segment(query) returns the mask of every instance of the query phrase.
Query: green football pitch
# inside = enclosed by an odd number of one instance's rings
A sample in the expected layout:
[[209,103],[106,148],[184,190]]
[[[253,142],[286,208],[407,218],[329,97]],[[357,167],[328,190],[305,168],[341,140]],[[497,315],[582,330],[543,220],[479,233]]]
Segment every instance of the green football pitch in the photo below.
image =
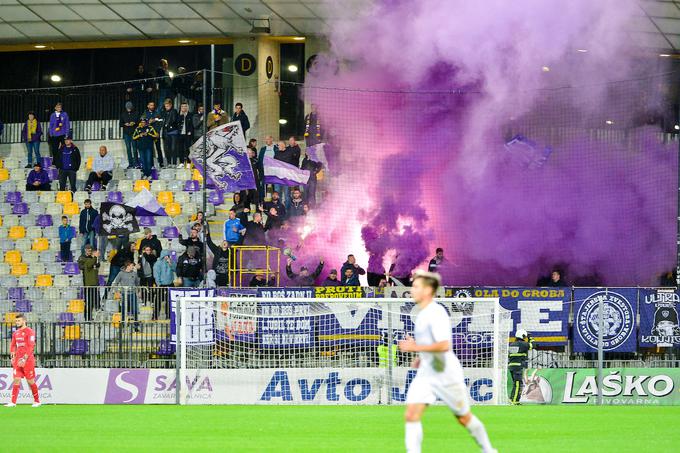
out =
[[[248,452],[403,452],[403,408],[398,406],[167,406],[86,406],[64,405],[35,408],[25,405],[14,408],[0,408],[0,429],[4,451],[16,450],[73,452],[86,451],[221,451]],[[505,407],[475,407],[474,411],[485,424],[495,447],[501,452],[665,452],[680,451],[680,430],[676,427],[680,416],[680,407],[585,407],[581,406]],[[424,434],[423,452],[474,452],[478,450],[466,431],[457,424],[445,407],[431,407],[423,418]]]

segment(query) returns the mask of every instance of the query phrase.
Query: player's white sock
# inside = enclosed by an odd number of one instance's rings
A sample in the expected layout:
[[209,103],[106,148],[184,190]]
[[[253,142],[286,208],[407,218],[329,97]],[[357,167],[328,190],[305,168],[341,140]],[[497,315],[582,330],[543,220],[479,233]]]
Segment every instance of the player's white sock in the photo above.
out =
[[407,453],[421,453],[421,446],[423,435],[422,425],[420,421],[415,422],[405,422],[405,444]]
[[470,420],[466,427],[484,453],[490,453],[494,451],[492,447],[488,436],[484,426],[482,422],[474,415],[472,415]]

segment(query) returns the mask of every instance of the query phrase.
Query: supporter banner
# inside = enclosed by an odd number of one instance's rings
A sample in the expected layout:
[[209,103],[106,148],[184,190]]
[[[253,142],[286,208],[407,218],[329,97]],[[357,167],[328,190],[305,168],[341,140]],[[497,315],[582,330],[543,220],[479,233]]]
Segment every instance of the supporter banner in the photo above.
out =
[[[570,288],[545,288],[520,287],[516,288],[471,288],[472,297],[486,297],[499,298],[502,307],[511,311],[512,323],[512,333],[521,328],[530,333],[539,345],[566,345],[568,340],[568,328],[571,293]],[[471,289],[462,288],[458,290],[464,294]]]
[[260,299],[257,306],[258,312],[257,326],[259,345],[265,348],[273,348],[283,346],[289,346],[306,347],[314,345],[315,339],[313,308],[309,302],[296,302],[294,298],[314,298],[314,288],[258,288],[258,298],[277,297],[291,298],[291,303],[269,302]]
[[263,158],[264,178],[264,182],[267,184],[273,184],[289,186],[305,185],[309,182],[310,172],[307,170],[303,170],[293,165],[266,156]]
[[637,310],[637,288],[600,289],[596,288],[575,288],[574,293],[574,352],[596,352],[598,347],[598,334],[600,321],[599,314],[599,303],[603,301],[604,318],[603,349],[607,352],[636,352],[636,338],[634,334]]
[[380,305],[376,298],[376,303],[337,303],[339,302],[325,304],[321,301],[321,307],[317,307],[317,310],[321,308],[327,313],[318,315],[318,341],[320,346],[345,345],[350,344],[354,346],[365,345],[377,345],[381,338],[381,334],[388,331],[386,323],[381,323],[384,315],[389,309],[399,313],[402,306],[395,304],[388,305],[384,304]]
[[247,154],[247,149],[245,139],[240,122],[234,121],[214,128],[207,132],[206,138],[207,150],[205,163],[203,153],[203,137],[199,138],[190,148],[190,158],[201,174],[204,174],[207,167],[207,177],[206,181],[209,187],[213,187],[228,192],[237,192],[241,190],[256,188],[253,170]]
[[680,327],[679,323],[680,303],[680,295],[677,291],[669,290],[639,289],[639,296],[640,323],[639,336],[639,345],[643,347],[680,347]]
[[[677,390],[680,383],[680,369],[674,368],[610,368],[603,371],[602,391],[603,395],[603,404],[612,405],[680,405],[680,394]],[[597,369],[565,369],[550,368],[537,370],[528,370],[520,402],[530,404],[596,404],[598,392]]]
[[101,219],[99,234],[104,235],[127,235],[139,231],[139,226],[134,214],[135,214],[134,208],[129,207],[122,204],[109,202],[102,202],[100,207]]
[[[211,307],[197,303],[187,303],[186,308],[187,319],[183,321],[187,329],[184,333],[184,341],[191,345],[210,344],[214,343],[214,327],[215,310]],[[171,344],[176,344],[176,314],[180,298],[185,297],[214,297],[215,293],[215,289],[185,289],[169,288],[170,316]]]
[[244,342],[255,342],[257,331],[257,303],[256,298],[257,294],[257,290],[253,288],[217,288],[215,295],[218,297],[249,297],[253,300],[241,301],[243,300],[223,301],[217,304],[216,321],[216,334],[224,337],[223,339],[236,340]]
[[372,288],[363,288],[359,286],[328,286],[324,287],[318,287],[314,288],[315,292],[314,297],[317,298],[358,298],[373,297],[372,293]]

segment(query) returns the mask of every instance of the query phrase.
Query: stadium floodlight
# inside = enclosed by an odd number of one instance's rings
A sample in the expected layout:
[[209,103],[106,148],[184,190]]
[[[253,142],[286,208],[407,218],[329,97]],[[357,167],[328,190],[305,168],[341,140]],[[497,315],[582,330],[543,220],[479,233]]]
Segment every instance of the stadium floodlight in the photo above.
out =
[[192,40],[184,39],[180,39],[178,42],[182,44],[190,43],[191,41]]
[[56,74],[52,74],[50,77],[50,80],[54,83],[58,83],[62,81],[62,77],[60,75]]
[[[341,298],[335,299],[268,297],[187,297],[179,295],[171,301],[172,340],[178,351],[176,399],[179,404],[401,404],[404,400],[407,386],[415,371],[409,367],[415,354],[399,352],[397,342],[412,334],[418,308],[411,298]],[[507,404],[506,380],[507,376],[508,340],[512,326],[511,313],[501,307],[498,298],[436,298],[436,302],[444,306],[451,318],[453,352],[457,355],[470,382],[470,398],[474,404]],[[209,382],[211,391],[207,394],[203,383]]]
[[282,118],[278,120],[279,124],[284,125],[288,123],[287,119],[283,118]]
[[582,53],[586,53],[589,51],[586,49],[577,49],[577,52]]
[[293,37],[293,40],[297,41],[301,41],[305,40],[305,37]]
[[47,45],[37,44],[33,46],[35,47],[33,48],[40,49],[45,49]]
[[270,20],[268,19],[253,19],[251,22],[252,26],[250,32],[250,33],[261,34],[270,34],[271,32]]
[[288,65],[287,69],[289,72],[293,72],[293,73],[298,71],[298,66],[293,64],[289,65]]
[[666,58],[671,57],[671,54],[661,53],[663,54],[659,54],[659,57]]
[[676,130],[680,130],[680,125],[676,124],[675,126],[674,124],[674,129]]

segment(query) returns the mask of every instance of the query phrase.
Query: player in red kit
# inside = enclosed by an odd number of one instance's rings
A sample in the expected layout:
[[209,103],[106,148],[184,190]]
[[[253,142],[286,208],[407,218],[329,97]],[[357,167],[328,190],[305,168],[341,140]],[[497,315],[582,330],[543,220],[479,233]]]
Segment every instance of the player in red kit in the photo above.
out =
[[27,326],[26,319],[23,314],[17,314],[15,322],[17,329],[12,335],[11,346],[10,350],[13,369],[13,384],[11,402],[4,405],[7,407],[15,407],[20,387],[21,379],[25,377],[30,387],[34,400],[33,407],[39,407],[41,404],[39,400],[38,388],[35,382],[35,359],[34,355],[35,341],[35,334],[33,330]]

